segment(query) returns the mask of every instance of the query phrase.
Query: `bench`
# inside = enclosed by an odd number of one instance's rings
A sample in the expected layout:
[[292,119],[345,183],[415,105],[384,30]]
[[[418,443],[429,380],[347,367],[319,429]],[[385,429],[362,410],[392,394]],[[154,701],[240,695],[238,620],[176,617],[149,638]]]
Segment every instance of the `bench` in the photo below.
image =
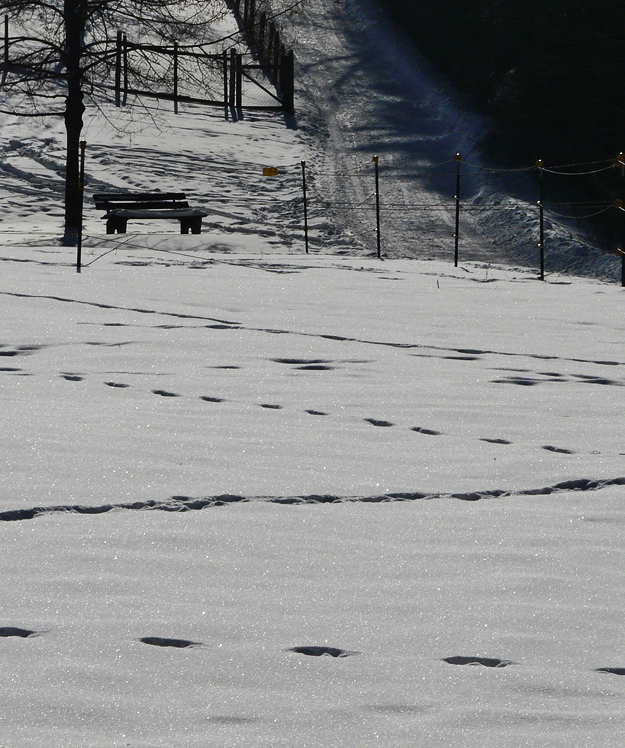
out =
[[180,221],[181,234],[201,234],[201,219],[209,214],[201,210],[190,208],[184,193],[176,193],[154,192],[149,193],[112,192],[93,194],[96,209],[107,211],[103,217],[106,221],[106,234],[126,233],[128,220],[135,219],[162,220],[169,220],[174,219]]

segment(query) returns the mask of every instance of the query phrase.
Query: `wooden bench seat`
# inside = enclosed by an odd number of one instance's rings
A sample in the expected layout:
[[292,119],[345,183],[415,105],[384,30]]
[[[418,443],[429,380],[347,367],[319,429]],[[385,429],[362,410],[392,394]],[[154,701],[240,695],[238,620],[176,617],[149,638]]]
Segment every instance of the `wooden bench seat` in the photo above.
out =
[[202,218],[208,215],[205,211],[189,207],[185,193],[175,193],[155,192],[149,193],[111,192],[111,193],[94,193],[93,198],[97,209],[107,211],[103,217],[106,221],[106,234],[126,233],[128,221],[132,219],[157,220],[179,220],[182,235],[189,233],[196,234],[201,233],[201,224]]

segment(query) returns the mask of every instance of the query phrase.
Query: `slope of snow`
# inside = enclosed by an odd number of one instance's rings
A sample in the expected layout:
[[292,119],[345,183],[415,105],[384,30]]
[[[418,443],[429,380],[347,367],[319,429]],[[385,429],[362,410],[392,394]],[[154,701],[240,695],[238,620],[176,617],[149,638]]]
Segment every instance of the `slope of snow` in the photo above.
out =
[[422,746],[441,748],[452,740],[485,746],[618,746],[623,738],[622,524],[625,489],[622,418],[621,288],[585,281],[542,284],[522,273],[402,260],[383,261],[241,250],[207,252],[199,237],[159,237],[161,250],[120,248],[77,274],[52,247],[4,251],[2,306],[3,481],[0,514],[3,544],[0,638],[3,659],[0,743],[9,746],[290,746]]
[[[479,745],[485,748],[529,746],[615,748],[623,743],[625,679],[596,669],[623,666],[622,594],[622,511],[618,496],[607,490],[591,496],[464,503],[441,500],[406,504],[287,506],[256,504],[184,513],[119,512],[95,517],[57,516],[3,525],[3,623],[35,630],[39,636],[1,638],[3,698],[0,708],[0,739],[3,745],[34,748],[43,744],[77,748],[177,746],[355,747]],[[320,646],[355,653],[344,657],[304,655],[289,649]],[[444,658],[501,660],[501,667],[449,664]],[[195,646],[155,646],[140,639],[194,642]]]
[[[437,259],[376,259],[370,213],[341,222],[338,208],[320,210],[320,196],[333,189],[352,202],[371,188],[371,127],[377,120],[382,164],[431,162],[467,130],[444,115],[431,128],[432,151],[423,150],[428,119],[421,106],[419,142],[393,137],[393,119],[363,57],[367,7],[313,2],[299,19],[299,64],[310,95],[301,95],[296,120],[256,112],[234,122],[222,112],[187,106],[175,117],[167,105],[91,113],[86,129],[88,194],[104,187],[181,189],[210,213],[199,236],[179,236],[176,225],[131,223],[127,236],[106,237],[100,216],[87,201],[82,273],[74,272],[75,249],[60,247],[62,130],[52,123],[1,121],[0,390],[2,417],[0,652],[0,747],[167,748],[226,746],[297,748],[447,746],[617,748],[625,736],[622,543],[625,451],[621,413],[624,376],[622,290],[617,284],[555,276],[538,283],[535,271],[510,268],[474,226],[467,249],[483,260],[451,266],[452,241],[435,222],[416,228],[414,249],[401,249],[410,236],[400,224],[384,253]],[[311,254],[304,255],[300,160],[311,170]],[[314,25],[328,32],[318,36],[335,54],[315,57]],[[279,166],[278,178],[262,178],[263,166]],[[352,96],[363,89],[361,125]],[[430,88],[433,112],[445,99]]]
[[43,252],[33,251],[5,264],[0,302],[7,331],[0,354],[6,358],[3,451],[10,467],[1,502],[4,507],[96,503],[229,493],[259,496],[324,494],[355,496],[414,491],[427,493],[534,489],[574,478],[609,479],[623,475],[620,412],[623,383],[621,288],[580,282],[542,286],[528,276],[481,269],[455,271],[446,264],[344,259],[289,255],[209,254],[195,246],[195,236],[169,242],[169,252],[150,262],[145,251],[126,248],[107,255],[78,275]]

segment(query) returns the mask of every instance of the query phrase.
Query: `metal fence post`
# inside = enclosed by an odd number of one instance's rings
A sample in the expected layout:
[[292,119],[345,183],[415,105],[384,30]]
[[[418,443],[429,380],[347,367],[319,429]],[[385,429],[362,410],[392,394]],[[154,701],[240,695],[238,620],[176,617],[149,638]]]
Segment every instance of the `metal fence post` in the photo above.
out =
[[454,158],[457,164],[456,171],[456,184],[455,207],[455,230],[454,237],[455,241],[454,250],[454,266],[458,268],[459,258],[459,241],[460,207],[461,168],[461,154],[457,152]]
[[539,237],[540,259],[540,280],[545,281],[545,253],[544,230],[544,201],[543,162],[540,158],[536,163],[536,166],[539,170],[539,198],[538,202],[539,210]]
[[85,172],[85,163],[86,141],[82,140],[80,143],[80,158],[79,179],[80,201],[80,221],[78,229],[77,242],[77,252],[76,265],[77,273],[81,273],[82,257],[82,243],[83,221],[84,190]]
[[307,201],[307,195],[306,172],[306,161],[301,160],[302,176],[303,197],[304,219],[305,248],[306,255],[309,253],[308,224]]
[[381,247],[380,224],[380,201],[379,178],[379,158],[376,154],[373,158],[375,173],[375,185],[376,207],[376,219],[377,241],[377,257],[381,258]]

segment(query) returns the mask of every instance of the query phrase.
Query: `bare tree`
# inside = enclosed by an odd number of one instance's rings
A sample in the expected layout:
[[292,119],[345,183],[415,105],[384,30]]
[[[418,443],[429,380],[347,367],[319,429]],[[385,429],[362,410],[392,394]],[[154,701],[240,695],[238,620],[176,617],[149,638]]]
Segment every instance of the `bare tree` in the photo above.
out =
[[[11,29],[17,30],[8,37],[0,89],[4,94],[1,111],[24,117],[63,116],[66,132],[65,214],[65,236],[68,241],[78,233],[82,215],[82,199],[80,183],[80,141],[86,103],[97,104],[98,96],[109,89],[116,56],[115,33],[121,29],[151,43],[178,41],[195,41],[200,43],[208,40],[212,24],[225,10],[222,0],[0,0],[0,10],[9,20]],[[143,85],[149,89],[167,76],[168,71],[159,69],[145,60],[139,72]]]

